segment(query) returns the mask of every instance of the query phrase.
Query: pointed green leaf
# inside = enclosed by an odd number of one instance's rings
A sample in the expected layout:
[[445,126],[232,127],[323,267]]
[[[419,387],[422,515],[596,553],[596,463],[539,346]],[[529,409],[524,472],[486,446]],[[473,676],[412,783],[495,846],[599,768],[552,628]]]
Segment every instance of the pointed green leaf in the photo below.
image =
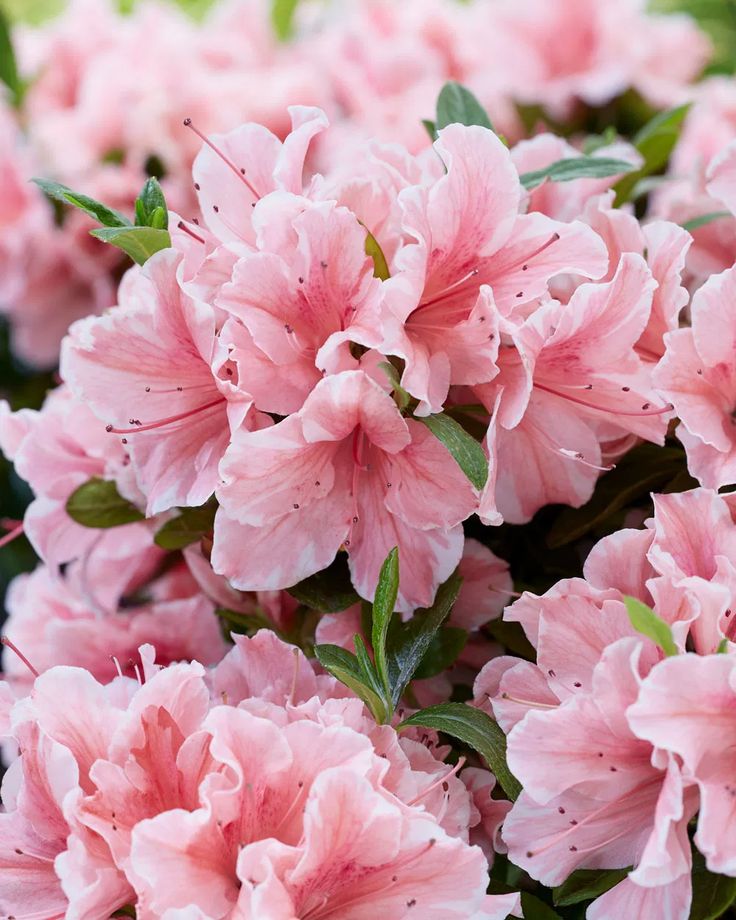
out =
[[433,636],[427,650],[412,677],[413,680],[427,679],[442,673],[453,665],[465,646],[468,638],[467,631],[458,627],[444,626]]
[[390,708],[386,702],[386,696],[375,667],[369,656],[364,640],[360,634],[355,634],[353,640],[357,659],[363,682],[377,697],[381,699],[384,714],[385,713],[387,717],[390,713]]
[[422,119],[422,124],[427,132],[429,136],[431,141],[434,142],[437,138],[437,130],[435,122],[432,120],[426,119]]
[[553,888],[553,898],[555,905],[560,907],[569,906],[585,901],[594,899],[612,888],[626,877],[631,869],[629,868],[610,870],[594,870],[582,869],[574,871],[563,884]]
[[166,522],[156,533],[154,541],[158,546],[166,550],[173,551],[180,550],[198,541],[213,531],[214,519],[217,507],[214,502],[200,507],[180,509],[180,513],[174,518]]
[[482,710],[463,703],[444,703],[421,710],[402,722],[400,727],[411,725],[416,725],[441,731],[461,741],[479,753],[486,761],[508,798],[514,802],[521,791],[521,785],[509,770],[506,759],[506,736],[496,722]]
[[410,394],[401,386],[399,374],[394,365],[387,361],[379,363],[378,367],[383,370],[392,386],[395,400],[400,410],[403,410],[407,408],[411,400]]
[[387,713],[381,696],[367,683],[357,657],[339,646],[326,644],[315,646],[315,654],[320,664],[336,678],[352,690],[363,700],[379,723],[385,723]]
[[138,226],[132,227],[107,227],[90,231],[92,236],[123,250],[138,264],[143,265],[152,255],[161,250],[171,247],[171,239],[167,230]]
[[443,443],[472,484],[480,491],[485,485],[488,477],[488,462],[482,447],[461,425],[450,416],[445,413],[439,413],[423,417],[415,417],[417,421],[426,425],[435,437]]
[[521,903],[523,915],[526,920],[561,920],[560,915],[540,899],[526,891],[521,891]]
[[612,158],[588,156],[582,156],[563,159],[555,162],[544,168],[520,175],[520,180],[525,189],[532,190],[545,181],[566,182],[584,178],[601,178],[630,173],[635,167],[626,161]]
[[387,699],[391,697],[386,652],[386,639],[390,623],[395,609],[399,586],[399,553],[398,548],[394,547],[387,556],[381,568],[375,594],[372,611],[372,633],[371,638],[377,671]]
[[372,258],[374,265],[374,277],[385,281],[390,277],[390,273],[387,261],[380,245],[374,235],[366,228],[365,253]]
[[285,590],[306,606],[324,613],[338,613],[360,602],[360,598],[353,587],[345,555],[340,553],[336,560],[326,569]]
[[649,638],[664,651],[667,656],[677,655],[679,651],[674,641],[670,625],[660,618],[650,607],[633,597],[625,596],[624,601],[631,624],[635,630]]
[[614,187],[616,192],[615,205],[619,206],[629,200],[635,187],[640,180],[663,169],[667,163],[680,135],[683,122],[690,108],[690,103],[658,114],[636,134],[633,140],[634,145],[644,159],[642,167],[628,174],[618,181]]
[[729,639],[723,638],[719,643],[716,650],[716,654],[727,654],[729,647]]
[[271,19],[273,27],[277,37],[281,41],[285,41],[291,38],[293,34],[293,21],[299,0],[272,0],[271,7]]
[[168,211],[164,195],[157,178],[151,177],[145,183],[142,190],[135,203],[136,225],[158,229],[168,229]]
[[262,629],[267,629],[278,633],[273,624],[266,616],[257,613],[247,614],[218,606],[215,610],[215,615],[220,619],[222,630],[227,641],[230,637],[230,633],[251,636]]
[[77,488],[69,497],[66,504],[66,511],[73,520],[86,527],[106,529],[142,520],[144,516],[137,507],[120,495],[114,482],[95,477]]
[[456,82],[450,81],[444,85],[438,97],[436,119],[436,129],[440,130],[450,124],[457,123],[468,126],[476,125],[493,130],[492,125],[487,113],[475,97],[467,88]]
[[715,211],[700,216],[684,222],[681,225],[684,229],[691,233],[696,230],[713,222],[719,220],[726,218],[733,218],[734,215],[727,211]]
[[49,197],[63,203],[71,205],[83,211],[107,228],[121,228],[130,227],[131,223],[125,215],[85,195],[76,192],[64,185],[53,181],[35,177],[32,181]]

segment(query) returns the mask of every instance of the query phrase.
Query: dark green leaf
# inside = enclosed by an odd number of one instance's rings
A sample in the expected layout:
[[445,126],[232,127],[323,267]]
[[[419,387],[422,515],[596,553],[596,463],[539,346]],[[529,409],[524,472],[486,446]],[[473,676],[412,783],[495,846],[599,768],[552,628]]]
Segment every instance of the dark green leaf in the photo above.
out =
[[594,870],[582,869],[574,871],[563,884],[553,888],[553,899],[556,906],[568,906],[596,898],[612,888],[626,877],[631,869],[630,867],[616,870]]
[[411,400],[410,394],[401,386],[399,374],[396,368],[388,361],[384,361],[378,365],[384,372],[392,386],[395,399],[400,410],[406,409]]
[[559,514],[547,535],[547,545],[554,549],[569,544],[597,528],[604,522],[638,498],[646,496],[653,491],[660,491],[673,477],[686,468],[684,453],[678,448],[661,447],[644,443],[628,453],[618,464],[616,468],[602,476],[597,485],[592,499],[579,509],[566,509]]
[[693,887],[690,920],[715,920],[722,917],[729,907],[736,903],[736,878],[713,874],[707,870],[703,856],[693,848],[693,860],[692,883]]
[[458,422],[444,412],[423,417],[418,416],[416,420],[426,425],[435,437],[443,443],[472,484],[480,491],[485,485],[488,475],[488,462],[482,447]]
[[412,679],[419,680],[433,677],[445,671],[453,665],[465,646],[468,636],[466,630],[455,627],[442,627],[432,638],[427,650],[413,675]]
[[627,161],[604,157],[582,156],[559,160],[542,169],[520,175],[521,184],[528,190],[534,189],[544,181],[567,182],[585,178],[600,178],[623,174],[630,172],[635,168]]
[[168,229],[168,211],[164,195],[157,178],[151,177],[146,182],[135,203],[136,225],[146,227],[152,227],[156,229]]
[[66,511],[73,520],[86,527],[107,529],[142,520],[144,516],[132,503],[120,496],[115,482],[94,477],[76,489],[69,497],[66,504]]
[[167,230],[139,226],[118,228],[110,227],[90,231],[92,236],[123,250],[138,264],[142,265],[153,255],[159,251],[171,247],[171,239]]
[[76,192],[64,185],[53,181],[34,177],[33,182],[38,185],[47,196],[53,199],[73,206],[83,211],[96,220],[106,228],[126,228],[131,226],[130,220],[121,213],[85,195]]
[[437,138],[437,130],[435,122],[431,120],[426,119],[422,119],[422,124],[426,130],[429,136],[431,141],[434,142]]
[[386,639],[390,623],[395,609],[399,586],[399,553],[398,548],[394,547],[387,556],[381,568],[375,594],[372,611],[372,631],[371,640],[376,664],[376,668],[387,698],[391,696],[386,654]]
[[216,504],[213,502],[201,507],[181,509],[178,516],[166,522],[157,532],[154,538],[154,542],[163,549],[173,551],[182,549],[200,540],[213,531]]
[[0,9],[0,80],[8,87],[14,105],[20,105],[23,93],[23,85],[19,75],[12,40],[9,20],[1,6]]
[[525,920],[561,920],[560,915],[540,899],[526,891],[521,891],[521,904],[523,913]]
[[265,616],[257,613],[249,614],[217,607],[214,614],[221,620],[226,639],[230,633],[252,636],[261,629],[276,631],[272,622]]
[[112,915],[113,918],[124,917],[136,918],[136,910],[134,906],[130,905],[125,906],[115,911]]
[[272,0],[271,7],[271,19],[274,30],[279,40],[285,41],[291,38],[293,34],[293,21],[299,0]]
[[667,656],[673,656],[678,654],[678,648],[674,641],[670,625],[658,616],[650,607],[633,597],[625,596],[624,601],[631,624],[636,631],[649,638],[664,651]]
[[390,708],[386,703],[386,696],[379,677],[373,663],[370,658],[364,640],[360,634],[355,634],[353,640],[358,664],[364,684],[382,701],[383,711],[387,717],[390,713]]
[[385,705],[380,695],[367,681],[357,657],[339,646],[325,644],[315,646],[315,655],[322,666],[341,682],[351,689],[366,703],[378,723],[385,723],[387,716]]
[[389,635],[387,652],[389,681],[393,706],[397,705],[406,687],[423,660],[435,635],[449,614],[460,590],[462,579],[455,571],[439,588],[433,605],[427,609],[418,609],[408,623],[402,624],[397,620]]
[[385,281],[390,277],[390,273],[387,261],[378,241],[370,231],[365,228],[367,234],[365,244],[365,251],[368,256],[372,258],[374,265],[374,277],[378,278]]
[[663,169],[667,163],[681,132],[682,125],[690,106],[687,104],[658,114],[636,134],[633,140],[634,145],[642,156],[645,163],[639,169],[623,177],[615,186],[617,206],[629,200],[635,187],[640,180]]
[[416,725],[441,731],[463,742],[476,751],[484,758],[507,796],[510,800],[515,801],[521,791],[521,786],[509,769],[506,760],[506,737],[496,722],[482,710],[462,703],[443,703],[419,711],[403,722],[401,726]]
[[304,605],[324,613],[336,613],[344,610],[359,602],[360,598],[353,588],[345,555],[340,553],[336,560],[326,569],[287,589],[289,593]]
[[719,220],[726,218],[733,218],[734,215],[727,211],[715,211],[700,216],[684,222],[681,225],[684,229],[691,233],[696,230],[713,222]]
[[476,125],[493,130],[491,122],[485,110],[469,90],[457,82],[451,81],[444,85],[438,97],[436,119],[436,129],[440,130],[450,124],[457,123],[468,126]]

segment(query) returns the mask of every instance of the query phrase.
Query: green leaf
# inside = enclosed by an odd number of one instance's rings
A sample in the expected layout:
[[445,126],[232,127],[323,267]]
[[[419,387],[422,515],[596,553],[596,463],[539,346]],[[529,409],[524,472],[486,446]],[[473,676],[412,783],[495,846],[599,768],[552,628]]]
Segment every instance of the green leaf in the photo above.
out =
[[286,41],[292,37],[293,33],[293,21],[299,0],[272,0],[271,7],[271,19],[273,27],[277,37],[281,41]]
[[447,626],[441,628],[432,638],[427,650],[412,677],[413,680],[427,679],[442,673],[454,664],[467,642],[468,634],[466,630],[456,627]]
[[136,910],[134,906],[130,905],[125,905],[127,906],[122,907],[115,911],[112,915],[113,918],[126,917],[136,918]]
[[729,641],[727,638],[723,638],[719,643],[716,649],[716,654],[727,654],[729,647]]
[[201,507],[180,509],[178,516],[166,522],[156,533],[154,540],[155,544],[164,549],[172,551],[180,550],[198,541],[212,532],[214,524],[214,518],[217,506],[214,502]]
[[136,225],[146,227],[151,227],[164,230],[168,228],[168,210],[164,195],[157,178],[151,177],[145,183],[142,190],[135,203]]
[[315,655],[322,666],[341,682],[351,689],[363,700],[379,723],[385,723],[387,715],[385,706],[380,694],[367,682],[358,658],[339,646],[325,644],[315,646]]
[[644,163],[639,169],[626,175],[614,186],[616,193],[615,205],[619,206],[629,200],[635,187],[640,180],[663,169],[667,163],[676,143],[679,138],[683,122],[690,108],[690,103],[660,113],[650,120],[637,134],[633,140],[634,145],[643,157]]
[[612,888],[626,877],[631,869],[629,868],[610,870],[594,870],[582,869],[574,871],[563,884],[553,888],[553,899],[556,906],[570,906],[587,900],[591,900],[603,894]]
[[355,634],[353,640],[356,652],[356,656],[364,684],[381,700],[382,706],[382,719],[386,720],[391,712],[391,707],[387,704],[385,695],[380,679],[370,658],[363,639],[360,634]]
[[388,361],[384,361],[378,365],[384,372],[392,385],[395,399],[400,410],[405,410],[408,406],[411,400],[410,394],[401,386],[399,374],[396,368]]
[[624,596],[624,602],[631,624],[636,631],[649,638],[664,651],[667,656],[676,656],[679,651],[674,641],[670,625],[663,620],[649,607],[634,597]]
[[422,119],[421,122],[427,132],[429,136],[431,141],[434,142],[437,138],[437,128],[435,122],[432,120],[426,119]]
[[340,553],[337,559],[326,569],[310,577],[287,589],[288,593],[306,606],[324,613],[337,613],[346,609],[359,602],[360,598],[354,589],[350,577],[345,555]]
[[167,230],[140,226],[130,227],[108,227],[90,231],[92,236],[123,250],[138,264],[143,265],[152,255],[161,250],[171,247],[171,239]]
[[386,653],[386,639],[390,623],[395,609],[399,586],[399,550],[395,546],[389,553],[381,568],[375,594],[372,610],[372,633],[371,638],[377,671],[385,692],[386,698],[390,698],[391,694]]
[[493,130],[492,124],[485,110],[469,90],[457,82],[451,81],[445,84],[440,92],[437,103],[436,122],[436,130],[440,130],[450,124],[457,123],[468,126],[479,126]]
[[585,156],[563,159],[555,162],[544,168],[520,175],[520,180],[525,189],[530,190],[535,188],[545,181],[566,182],[584,178],[602,178],[631,172],[634,168],[631,163],[613,158]]
[[144,516],[137,507],[120,495],[114,482],[95,477],[77,488],[69,497],[66,504],[66,511],[74,521],[86,527],[106,529],[142,520]]
[[700,216],[684,222],[681,225],[684,229],[691,233],[696,230],[713,222],[719,220],[726,218],[733,218],[734,215],[727,211],[715,211]]
[[472,484],[480,491],[485,485],[488,477],[488,462],[482,447],[461,425],[450,416],[444,413],[439,413],[423,417],[416,417],[416,420],[426,425],[435,437],[443,443]]
[[85,195],[76,192],[64,185],[53,181],[35,177],[32,181],[49,197],[56,200],[73,206],[83,211],[107,228],[126,228],[131,226],[131,222],[121,213]]
[[715,920],[722,917],[729,907],[736,903],[736,878],[713,874],[707,870],[703,856],[693,847],[693,859],[692,882],[693,887],[690,920]]
[[441,731],[461,741],[479,753],[485,760],[509,799],[514,802],[521,791],[521,785],[509,770],[506,758],[506,738],[502,730],[492,718],[480,709],[461,703],[444,703],[421,710],[402,722],[400,727],[416,725]]
[[363,225],[366,231],[365,252],[373,260],[374,266],[374,277],[385,281],[390,277],[390,273],[387,261],[380,245],[374,235]]
[[449,614],[460,590],[462,579],[456,571],[439,588],[433,604],[430,608],[417,610],[409,623],[400,623],[397,619],[389,634],[387,652],[390,695],[394,707],[397,705],[406,687],[419,667],[429,649],[435,635]]
[[540,899],[526,891],[521,891],[521,904],[523,913],[525,920],[561,920],[560,915]]
[[14,106],[20,105],[24,88],[18,70],[11,34],[9,19],[0,6],[0,79],[9,89]]
[[266,616],[257,613],[247,614],[225,608],[219,607],[215,609],[215,614],[221,621],[225,638],[229,639],[230,633],[252,636],[261,629],[267,629],[278,633],[273,624]]
[[592,498],[580,509],[565,509],[558,514],[546,537],[547,545],[554,550],[571,543],[592,531],[600,529],[602,525],[636,500],[648,496],[653,491],[660,491],[679,473],[686,470],[685,454],[680,448],[662,447],[650,444],[641,444],[625,455],[615,468],[602,476],[597,484]]

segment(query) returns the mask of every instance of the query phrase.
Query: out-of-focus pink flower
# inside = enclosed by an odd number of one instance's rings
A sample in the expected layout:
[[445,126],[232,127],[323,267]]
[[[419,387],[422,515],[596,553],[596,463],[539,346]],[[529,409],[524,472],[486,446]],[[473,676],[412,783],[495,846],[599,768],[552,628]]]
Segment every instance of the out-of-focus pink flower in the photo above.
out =
[[287,587],[327,566],[343,544],[348,551],[353,581],[362,596],[372,598],[382,562],[395,545],[400,549],[401,580],[398,609],[407,610],[430,604],[438,585],[447,578],[457,564],[462,550],[461,522],[472,512],[476,500],[474,490],[446,449],[418,422],[403,419],[392,399],[362,371],[346,371],[323,379],[310,394],[301,410],[272,427],[256,432],[237,431],[220,468],[225,483],[217,490],[221,506],[216,521],[212,566],[242,590],[261,590]]

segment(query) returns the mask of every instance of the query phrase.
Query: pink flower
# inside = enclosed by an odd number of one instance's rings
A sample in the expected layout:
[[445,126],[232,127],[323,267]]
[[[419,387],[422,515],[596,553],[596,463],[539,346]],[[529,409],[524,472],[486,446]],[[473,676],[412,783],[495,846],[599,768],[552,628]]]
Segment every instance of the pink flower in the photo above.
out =
[[253,211],[253,221],[259,235],[259,251],[240,257],[233,270],[232,281],[222,287],[215,303],[235,317],[225,326],[219,339],[228,345],[230,357],[243,368],[242,386],[253,396],[256,408],[283,415],[298,411],[326,368],[331,372],[359,366],[348,350],[351,342],[374,348],[381,343],[381,283],[373,277],[373,261],[365,254],[365,231],[351,212],[330,202],[314,203],[276,192],[261,200]]
[[706,857],[708,867],[712,872],[732,875],[736,874],[736,849],[732,833],[736,793],[733,784],[734,712],[736,708],[736,662],[731,655],[698,656],[690,654],[669,659],[658,666],[644,681],[637,701],[628,709],[628,717],[635,734],[682,758],[686,775],[697,783],[700,791],[700,809],[695,843]]
[[138,484],[146,496],[149,515],[177,505],[201,505],[211,496],[217,481],[217,466],[229,441],[230,431],[243,424],[251,403],[250,397],[238,387],[237,367],[225,361],[218,377],[214,374],[216,315],[213,308],[182,293],[175,273],[181,257],[170,249],[152,256],[142,273],[133,275],[125,290],[122,304],[105,316],[77,323],[64,344],[61,370],[71,389],[107,424],[108,437],[116,433],[129,450]]
[[662,403],[651,386],[651,367],[640,359],[633,347],[649,324],[655,282],[642,258],[632,253],[625,253],[610,283],[579,285],[566,305],[549,299],[516,328],[504,325],[511,347],[502,348],[498,359],[500,373],[492,385],[474,388],[477,394],[494,419],[485,438],[492,468],[480,505],[481,520],[497,523],[499,516],[515,524],[529,520],[541,506],[555,501],[578,507],[589,499],[602,466],[601,443],[628,433],[662,444],[671,407]]
[[715,488],[736,482],[736,362],[733,357],[736,346],[736,270],[730,269],[711,278],[694,295],[691,309],[692,327],[674,330],[665,336],[666,353],[655,373],[655,384],[673,403],[681,423],[677,432],[687,451],[689,471],[706,487]]
[[565,270],[596,278],[605,272],[606,260],[601,241],[581,224],[561,224],[539,214],[519,215],[521,188],[511,157],[497,136],[484,128],[449,125],[434,146],[447,168],[429,188],[411,186],[400,193],[404,231],[416,240],[399,251],[394,260],[394,275],[386,285],[387,305],[394,318],[388,321],[384,350],[407,361],[401,384],[420,401],[421,414],[441,411],[450,384],[482,384],[495,378],[499,342],[498,315],[509,316],[520,303],[527,303],[547,293],[547,281]]
[[361,596],[372,598],[382,562],[394,545],[400,548],[401,581],[398,610],[429,605],[439,584],[446,579],[458,563],[462,550],[461,522],[473,511],[476,500],[474,490],[447,451],[420,423],[403,418],[392,399],[362,371],[346,371],[320,380],[300,411],[261,432],[237,431],[220,468],[225,483],[217,491],[221,506],[216,519],[212,566],[242,590],[260,590],[286,587],[326,567],[343,544],[348,551],[353,581]]
[[[132,663],[138,661],[138,647],[148,643],[156,645],[160,664],[196,658],[206,664],[213,664],[223,657],[227,648],[222,638],[212,603],[191,589],[188,597],[172,595],[166,578],[145,588],[155,598],[146,603],[111,611],[92,606],[89,596],[98,601],[95,585],[88,581],[78,584],[79,572],[67,570],[65,577],[54,577],[42,566],[30,575],[20,575],[11,583],[6,602],[9,615],[4,626],[4,633],[41,673],[56,665],[67,665],[85,668],[100,682],[110,682],[123,669],[132,677]],[[4,676],[18,692],[32,684],[32,676],[26,666],[7,648],[3,660]]]
[[620,910],[632,896],[632,884],[648,890],[640,895],[656,915],[662,915],[662,908],[677,891],[681,905],[670,915],[685,920],[689,914],[690,854],[687,825],[697,807],[697,797],[674,757],[658,756],[652,746],[634,735],[626,719],[626,710],[637,698],[640,682],[651,666],[651,655],[637,639],[622,639],[608,647],[593,670],[591,690],[578,693],[560,706],[532,708],[508,735],[508,764],[525,788],[504,822],[503,835],[512,860],[547,885],[559,884],[576,868],[618,868],[635,865],[627,879],[609,893],[594,915],[603,918],[622,916]]

